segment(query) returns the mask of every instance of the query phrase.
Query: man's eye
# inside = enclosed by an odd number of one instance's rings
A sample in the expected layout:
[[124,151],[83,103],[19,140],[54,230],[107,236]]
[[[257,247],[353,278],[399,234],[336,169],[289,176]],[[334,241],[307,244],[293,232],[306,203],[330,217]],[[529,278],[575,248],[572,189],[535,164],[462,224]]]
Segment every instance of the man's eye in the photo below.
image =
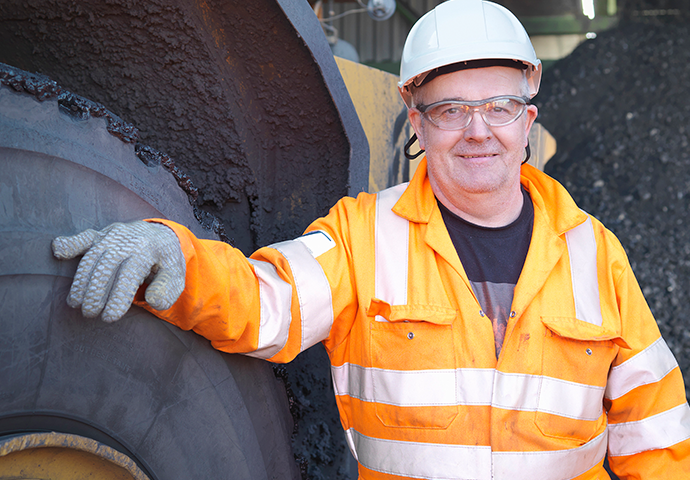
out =
[[448,106],[444,107],[439,108],[439,115],[445,117],[452,117],[462,115],[463,111],[459,108],[456,106]]
[[511,102],[493,102],[489,104],[488,103],[486,108],[488,112],[499,114],[506,113],[511,113],[516,110],[516,106]]

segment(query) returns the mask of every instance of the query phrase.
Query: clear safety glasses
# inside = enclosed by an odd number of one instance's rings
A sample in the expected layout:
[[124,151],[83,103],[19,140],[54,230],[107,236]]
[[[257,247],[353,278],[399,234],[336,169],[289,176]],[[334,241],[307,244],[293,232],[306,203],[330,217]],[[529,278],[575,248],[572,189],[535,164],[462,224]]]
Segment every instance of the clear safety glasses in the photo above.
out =
[[458,130],[466,128],[470,125],[474,112],[478,111],[487,125],[495,127],[508,125],[516,121],[525,110],[529,102],[529,98],[509,95],[504,95],[476,101],[442,101],[427,105],[419,105],[415,107],[428,120],[442,130]]

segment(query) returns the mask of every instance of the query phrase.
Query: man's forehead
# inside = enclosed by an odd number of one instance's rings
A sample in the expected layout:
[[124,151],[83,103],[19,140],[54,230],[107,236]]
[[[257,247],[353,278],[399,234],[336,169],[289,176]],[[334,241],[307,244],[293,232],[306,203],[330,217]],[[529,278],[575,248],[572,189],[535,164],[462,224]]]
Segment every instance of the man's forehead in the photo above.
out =
[[509,67],[492,66],[487,67],[459,70],[438,76],[416,89],[415,95],[416,103],[428,104],[446,100],[478,100],[503,95],[521,95],[525,81],[524,71]]

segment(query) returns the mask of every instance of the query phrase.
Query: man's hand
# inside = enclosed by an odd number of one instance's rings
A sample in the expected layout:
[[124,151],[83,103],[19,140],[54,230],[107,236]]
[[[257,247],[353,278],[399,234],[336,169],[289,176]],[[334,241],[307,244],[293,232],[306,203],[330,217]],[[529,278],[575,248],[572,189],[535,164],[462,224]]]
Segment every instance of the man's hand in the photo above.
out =
[[84,254],[76,273],[67,300],[68,305],[74,308],[81,306],[84,317],[95,317],[101,313],[104,322],[118,321],[128,310],[139,287],[150,276],[152,280],[145,293],[145,300],[152,307],[158,310],[170,308],[184,290],[186,265],[179,241],[174,232],[165,225],[140,221],[126,224],[115,223],[98,232],[90,229],[73,236],[55,238],[52,243],[53,254],[60,259],[69,259]]

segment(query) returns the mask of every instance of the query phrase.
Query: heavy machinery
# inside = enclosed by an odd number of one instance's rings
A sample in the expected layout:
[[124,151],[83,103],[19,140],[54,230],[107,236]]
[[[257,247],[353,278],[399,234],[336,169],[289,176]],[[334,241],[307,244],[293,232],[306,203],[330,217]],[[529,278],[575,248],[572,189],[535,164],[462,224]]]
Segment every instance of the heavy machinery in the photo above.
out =
[[0,3],[0,184],[0,304],[0,478],[76,479],[91,476],[108,479],[296,479],[301,475],[289,442],[294,428],[285,386],[268,363],[240,356],[219,354],[197,335],[178,330],[134,307],[122,321],[109,325],[86,319],[64,302],[77,261],[59,262],[50,256],[51,238],[131,219],[162,216],[182,222],[203,237],[225,239],[247,253],[261,245],[299,235],[311,220],[324,213],[341,196],[368,189],[368,143],[321,29],[307,2],[285,0],[229,1],[214,0],[10,1]]

